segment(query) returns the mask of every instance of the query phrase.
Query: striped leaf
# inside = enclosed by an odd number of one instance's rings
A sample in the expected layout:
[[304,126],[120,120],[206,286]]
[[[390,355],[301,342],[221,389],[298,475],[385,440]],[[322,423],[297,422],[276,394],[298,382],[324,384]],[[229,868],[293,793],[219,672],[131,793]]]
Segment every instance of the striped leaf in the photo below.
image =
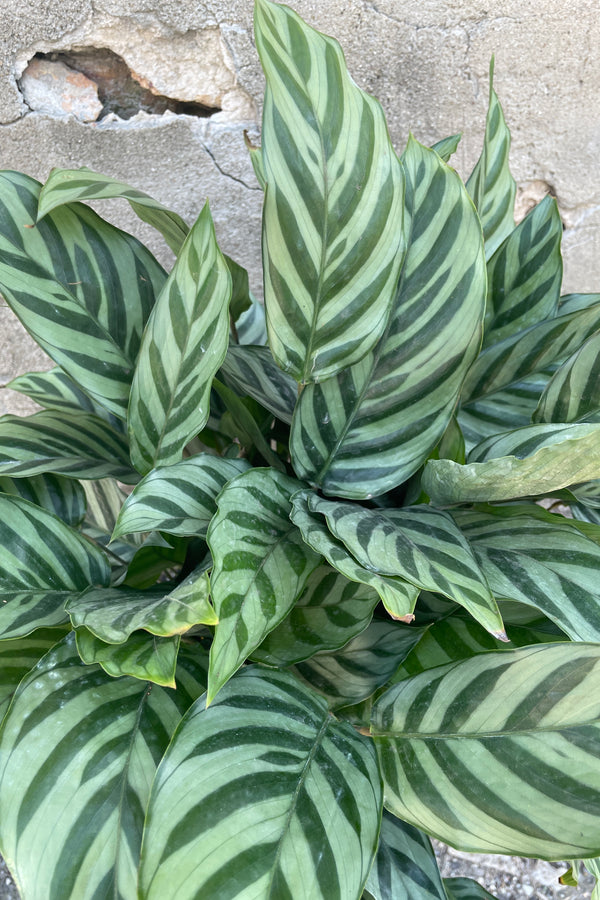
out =
[[595,886],[591,896],[591,900],[600,900],[600,859],[584,859],[583,862],[587,870],[593,875],[596,880]]
[[52,514],[19,497],[0,494],[0,590],[3,598],[0,607],[0,636],[4,639],[26,636],[38,628],[45,628],[61,624],[69,620],[64,608],[66,601],[92,585],[109,585],[110,570],[105,556],[90,543]]
[[380,697],[373,710],[372,731],[384,779],[386,804],[395,814],[458,848],[475,852],[516,854],[551,859],[596,855],[600,847],[600,768],[597,761],[600,738],[600,648],[597,644],[561,643],[479,655],[468,660],[436,668],[397,684]]
[[264,307],[261,303],[254,298],[252,298],[251,306],[240,317],[236,323],[236,327],[239,343],[246,345],[265,345],[267,341],[266,321]]
[[408,248],[388,327],[374,349],[359,362],[335,377],[303,389],[293,420],[290,449],[297,476],[321,488],[326,494],[361,499],[385,493],[406,480],[422,465],[442,436],[452,416],[464,377],[479,350],[485,301],[486,274],[480,226],[470,200],[458,176],[434,153],[410,138],[404,158],[406,173],[406,215],[410,222]]
[[474,201],[482,224],[486,248],[486,258],[490,258],[505,238],[514,229],[514,207],[516,192],[516,183],[510,172],[509,165],[510,133],[505,121],[502,109],[493,85],[494,63],[492,58],[490,73],[489,102],[486,124],[484,143],[481,155],[467,183],[467,188]]
[[232,279],[232,294],[229,308],[231,323],[235,323],[243,313],[250,309],[254,299],[250,291],[248,272],[240,265],[230,257],[224,256],[226,262]]
[[4,717],[14,694],[20,682],[39,661],[65,634],[65,627],[38,629],[28,636],[11,640],[1,640],[0,645],[0,724]]
[[114,479],[107,478],[83,483],[87,504],[86,522],[94,524],[104,532],[110,535],[113,530],[120,511],[128,496]]
[[250,396],[282,421],[290,425],[297,398],[297,386],[291,377],[282,372],[275,363],[268,348],[255,346],[230,345],[221,369],[222,375],[227,385],[237,391],[240,396]]
[[70,413],[85,411],[107,420],[116,430],[122,430],[124,426],[123,421],[110,413],[99,403],[95,401],[81,389],[77,383],[58,367],[45,372],[31,372],[20,375],[10,381],[6,387],[24,394],[44,408],[52,410],[61,410]]
[[308,578],[305,589],[286,618],[272,631],[252,654],[252,659],[269,665],[287,666],[308,658],[320,651],[338,649],[364,630],[370,622],[379,597],[372,588],[350,581],[328,566],[319,566]]
[[182,218],[145,193],[120,181],[95,172],[84,166],[75,170],[59,169],[52,170],[40,194],[38,220],[46,216],[50,212],[60,206],[78,201],[85,201],[115,198],[127,200],[138,217],[158,230],[174,253],[178,253],[190,229]]
[[202,453],[171,466],[153,470],[136,486],[123,505],[114,530],[113,539],[128,534],[158,530],[177,535],[192,535],[205,536],[209,523],[216,511],[216,497],[228,481],[249,467],[245,460],[225,459]]
[[309,510],[308,501],[313,496],[311,491],[299,491],[292,499],[292,510],[289,517],[299,529],[306,544],[325,558],[330,565],[348,579],[374,589],[389,613],[396,618],[411,617],[419,592],[419,588],[399,577],[382,575],[360,564],[345,547],[342,541],[336,539],[329,530],[322,516]]
[[561,296],[559,304],[559,314],[564,315],[579,310],[587,309],[600,303],[600,294],[596,293],[578,294],[574,293]]
[[215,378],[213,382],[214,392],[218,395],[226,410],[226,414],[221,419],[219,426],[220,431],[230,436],[234,444],[242,447],[246,455],[251,458],[257,453],[261,456],[264,461],[277,470],[284,472],[285,466],[282,460],[272,449],[267,434],[272,423],[270,418],[265,422],[264,412],[254,401],[241,399],[236,392],[232,390]]
[[376,619],[360,634],[339,650],[319,653],[293,667],[292,671],[298,674],[314,689],[320,692],[334,709],[359,703],[372,695],[377,688],[387,683],[391,676],[422,636],[423,629],[398,623]]
[[368,878],[363,900],[447,900],[446,894],[432,847],[428,837],[420,831],[407,823],[400,820],[384,809],[378,849],[373,865]]
[[238,476],[225,486],[218,499],[218,510],[209,527],[207,539],[214,561],[211,579],[212,600],[219,620],[210,654],[209,684],[207,702],[211,702],[219,690],[272,630],[284,619],[302,592],[310,574],[319,564],[321,558],[304,543],[301,533],[289,518],[291,507],[290,497],[301,487],[298,482],[272,469],[255,468]]
[[262,152],[266,187],[263,217],[263,261],[269,344],[279,365],[303,384],[327,378],[363,357],[374,345],[387,324],[403,253],[403,171],[391,145],[380,104],[359,89],[347,73],[343,54],[337,42],[311,29],[290,8],[264,0],[257,0],[255,16],[256,43],[267,83],[263,115]]
[[380,778],[371,744],[348,725],[331,718],[323,701],[288,673],[251,667],[240,672],[224,689],[210,709],[200,699],[185,716],[158,770],[149,806],[140,867],[140,895],[146,900],[217,900],[253,897],[293,898],[297,900],[349,900],[360,897],[376,849],[381,813]]
[[368,510],[353,504],[322,500],[315,496],[309,500],[309,509],[324,516],[331,532],[362,565],[384,575],[398,576],[422,589],[441,593],[464,607],[484,628],[503,640],[504,634],[502,620],[493,596],[467,541],[448,514],[432,507],[422,505],[396,510]]
[[597,575],[600,565],[600,547],[562,519],[561,524],[555,524],[524,515],[504,518],[484,512],[458,512],[453,515],[468,539],[494,593],[498,597],[515,600],[540,610],[574,640],[600,641],[600,586]]
[[598,411],[600,407],[600,331],[597,331],[558,369],[545,387],[533,416],[533,422],[575,422]]
[[564,361],[580,347],[582,343],[600,327],[600,303],[588,308],[569,313],[531,327],[520,334],[505,339],[484,350],[470,369],[464,383],[461,398],[463,404],[487,396],[514,384],[521,382],[533,373],[542,372],[550,365]]
[[63,474],[67,477],[79,479],[90,479],[113,477],[127,483],[134,483],[139,477],[132,468],[129,459],[128,447],[124,436],[113,429],[104,421],[93,415],[82,413],[76,415],[49,409],[24,418],[12,414],[0,417],[0,475],[20,477],[30,477],[46,473]]
[[488,287],[484,344],[496,343],[544,320],[555,316],[558,306],[563,269],[561,256],[562,222],[556,201],[548,196],[541,201],[509,235],[490,259],[488,265]]
[[76,630],[76,643],[79,656],[86,665],[97,664],[111,677],[129,676],[164,687],[175,688],[175,672],[180,641],[180,635],[162,638],[140,631],[134,632],[125,642],[117,644],[108,643],[98,638],[86,627],[81,627]]
[[0,784],[1,850],[24,896],[41,900],[91,900],[100,896],[132,900],[137,897],[137,871],[144,815],[154,771],[182,714],[203,689],[205,669],[199,649],[196,659],[185,658],[178,671],[178,688],[166,690],[131,678],[111,678],[97,666],[86,666],[78,659],[73,633],[45,657],[21,683],[3,727],[0,739]]
[[448,878],[443,880],[444,886],[448,900],[497,900],[490,893],[477,882],[472,879],[463,877],[457,878]]
[[25,327],[49,356],[95,400],[115,415],[125,417],[134,362],[139,349],[142,331],[157,294],[164,282],[165,274],[152,255],[135,239],[100,219],[91,209],[78,204],[61,206],[36,224],[40,184],[21,174],[5,172],[0,175],[0,287],[6,300]]
[[457,151],[462,135],[462,133],[458,133],[447,137],[433,144],[430,148],[433,150],[440,156],[443,161],[447,163],[452,155]]
[[426,465],[422,480],[422,488],[434,503],[441,505],[470,502],[492,502],[524,497],[547,496],[565,487],[600,477],[600,424],[542,424],[522,428],[487,439],[472,450],[465,466],[449,460],[430,460]]
[[77,628],[84,626],[98,638],[108,643],[119,644],[127,640],[134,631],[143,629],[154,635],[165,637],[183,633],[196,624],[216,624],[216,618],[209,601],[209,582],[207,573],[203,573],[190,582],[186,582],[170,591],[165,591],[166,586],[162,585],[148,591],[143,591],[124,588],[92,588],[70,601],[67,607],[73,626]]
[[228,307],[231,295],[231,275],[217,244],[209,208],[206,204],[184,243],[176,263],[156,303],[145,332],[133,380],[128,416],[132,461],[144,475],[156,465],[167,465],[179,461],[185,444],[203,428],[208,418],[211,381],[223,360],[227,348],[229,328]]
[[79,482],[59,475],[48,474],[31,477],[12,478],[7,476],[0,476],[0,493],[21,497],[42,508],[47,510],[55,515],[67,525],[76,526],[80,524],[86,512],[86,499],[84,491]]

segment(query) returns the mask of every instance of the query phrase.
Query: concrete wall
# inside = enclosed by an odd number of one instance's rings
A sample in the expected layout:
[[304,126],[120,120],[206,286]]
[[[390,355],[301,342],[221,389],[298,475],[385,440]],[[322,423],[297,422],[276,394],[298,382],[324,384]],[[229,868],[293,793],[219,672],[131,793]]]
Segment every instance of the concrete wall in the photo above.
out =
[[[191,221],[209,196],[222,247],[248,268],[255,291],[260,292],[259,243],[261,197],[243,143],[244,128],[258,138],[263,81],[252,38],[252,0],[3,0],[0,16],[0,168],[18,168],[44,180],[52,166],[73,167],[85,165],[142,187]],[[600,153],[600,105],[595,101],[600,85],[600,21],[595,0],[549,0],[543,7],[528,0],[293,0],[294,7],[308,22],[340,39],[355,81],[382,100],[394,143],[401,148],[410,130],[426,144],[461,130],[464,136],[453,164],[466,176],[479,153],[487,102],[487,73],[491,54],[496,55],[496,84],[513,136],[511,159],[514,175],[523,189],[519,201],[522,208],[549,190],[557,196],[564,222],[565,290],[600,291],[600,177],[597,164]],[[125,61],[134,79],[149,94],[206,107],[201,117],[196,106],[163,113],[141,112],[125,121],[112,113],[98,120],[97,84],[104,78],[77,74],[68,66],[91,48],[107,49]],[[5,308],[0,308],[0,380],[29,368],[42,368],[44,362]],[[106,204],[101,209],[122,226],[141,236],[166,264],[170,259],[158,235],[138,223],[125,204]],[[0,393],[0,411],[17,410],[15,395]],[[30,65],[34,55],[62,54]],[[108,71],[108,95],[115,88]]]

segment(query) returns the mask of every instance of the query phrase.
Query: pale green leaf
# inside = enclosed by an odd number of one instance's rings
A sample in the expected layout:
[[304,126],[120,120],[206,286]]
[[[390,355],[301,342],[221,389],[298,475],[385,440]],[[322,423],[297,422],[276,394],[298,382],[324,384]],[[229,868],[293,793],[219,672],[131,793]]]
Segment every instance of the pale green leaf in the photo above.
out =
[[268,348],[256,346],[230,345],[221,369],[221,374],[227,385],[237,391],[239,397],[250,396],[282,421],[290,425],[297,398],[297,386],[292,378],[281,371],[274,361]]
[[535,422],[575,422],[600,410],[600,331],[597,331],[556,371],[544,389],[531,419]]
[[458,133],[447,137],[431,145],[431,149],[435,151],[440,156],[443,161],[447,163],[452,155],[457,151],[462,135],[462,133]]
[[4,717],[14,694],[20,682],[39,661],[65,634],[69,626],[64,627],[46,628],[38,629],[25,637],[8,640],[1,640],[0,645],[0,724]]
[[19,392],[29,397],[42,407],[53,410],[62,410],[70,414],[83,411],[90,413],[105,419],[117,430],[124,430],[123,420],[111,414],[99,403],[86,394],[73,379],[59,368],[56,367],[46,372],[31,372],[20,375],[10,381],[5,387]]
[[181,636],[157,637],[146,632],[137,631],[120,644],[107,643],[96,636],[84,626],[76,628],[76,640],[77,650],[83,662],[87,665],[97,664],[111,677],[129,676],[165,687],[175,688],[175,672]]

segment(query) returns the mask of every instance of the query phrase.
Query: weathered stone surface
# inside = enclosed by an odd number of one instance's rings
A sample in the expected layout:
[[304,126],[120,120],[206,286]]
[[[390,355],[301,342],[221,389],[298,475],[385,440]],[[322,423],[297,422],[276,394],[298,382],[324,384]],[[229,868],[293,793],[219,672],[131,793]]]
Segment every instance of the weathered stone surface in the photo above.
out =
[[24,100],[31,110],[58,117],[71,115],[83,123],[96,122],[103,108],[99,98],[96,84],[80,72],[75,71],[58,61],[34,58],[28,65],[21,78],[20,85]]

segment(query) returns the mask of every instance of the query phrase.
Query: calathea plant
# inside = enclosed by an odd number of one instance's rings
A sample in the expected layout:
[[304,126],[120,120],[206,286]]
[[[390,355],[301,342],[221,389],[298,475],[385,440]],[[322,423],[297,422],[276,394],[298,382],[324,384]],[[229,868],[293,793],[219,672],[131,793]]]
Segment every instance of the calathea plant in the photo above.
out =
[[[267,80],[261,148],[250,150],[264,193],[263,248],[265,308],[250,295],[247,274],[217,247],[208,205],[193,226],[139,191],[85,169],[53,171],[44,187],[25,175],[4,171],[0,184],[0,288],[11,308],[57,366],[48,372],[24,374],[10,384],[44,408],[30,417],[0,420],[0,666],[4,717],[0,738],[0,845],[25,900],[292,898],[311,900],[437,900],[490,896],[469,879],[440,879],[428,835],[466,850],[572,860],[571,882],[582,859],[595,872],[600,851],[600,295],[561,295],[561,224],[555,201],[547,197],[515,228],[512,212],[516,187],[508,169],[509,134],[492,88],[483,152],[466,186],[447,164],[458,136],[427,149],[412,137],[400,158],[391,146],[381,108],[349,79],[340,48],[282,5],[256,0],[256,42]],[[107,223],[81,201],[126,198],[140,217],[160,230],[177,257],[169,276],[137,240]],[[538,503],[559,500],[570,519]]]

